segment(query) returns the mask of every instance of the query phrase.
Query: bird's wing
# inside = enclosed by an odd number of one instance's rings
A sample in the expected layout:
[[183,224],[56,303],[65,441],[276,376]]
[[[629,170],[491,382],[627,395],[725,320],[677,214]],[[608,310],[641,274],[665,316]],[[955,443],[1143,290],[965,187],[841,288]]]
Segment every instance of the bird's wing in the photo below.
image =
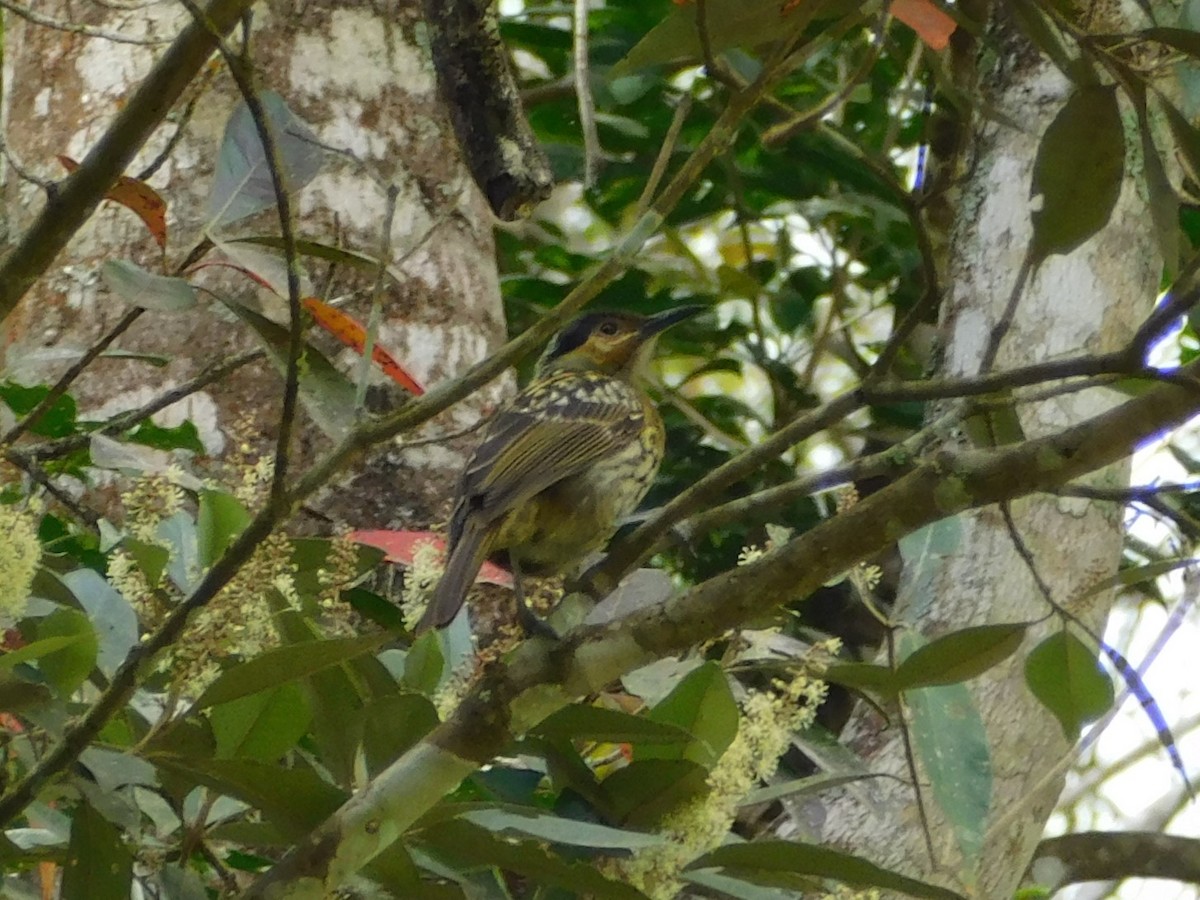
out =
[[469,514],[489,523],[554,483],[578,473],[638,436],[643,424],[643,412],[637,394],[624,387],[599,400],[576,398],[562,391],[525,392],[496,415],[463,474],[451,523],[451,543]]

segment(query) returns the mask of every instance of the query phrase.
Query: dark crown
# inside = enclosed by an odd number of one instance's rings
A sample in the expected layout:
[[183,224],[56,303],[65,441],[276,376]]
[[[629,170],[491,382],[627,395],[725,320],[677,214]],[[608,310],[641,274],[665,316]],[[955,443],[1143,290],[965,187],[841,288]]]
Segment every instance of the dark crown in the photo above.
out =
[[611,321],[627,329],[631,316],[605,311],[598,311],[583,314],[570,323],[557,334],[545,353],[543,359],[549,361],[563,356],[584,345],[598,326],[605,321]]

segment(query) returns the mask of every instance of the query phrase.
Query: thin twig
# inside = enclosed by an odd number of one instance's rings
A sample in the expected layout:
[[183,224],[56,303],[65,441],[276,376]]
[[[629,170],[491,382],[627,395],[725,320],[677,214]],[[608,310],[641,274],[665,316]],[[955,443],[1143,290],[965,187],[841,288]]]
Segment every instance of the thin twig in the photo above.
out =
[[1032,247],[1027,251],[1018,271],[1006,305],[1000,317],[994,324],[990,332],[987,345],[978,372],[987,373],[993,366],[1004,338],[1012,327],[1024,288],[1033,269],[1034,258]]
[[113,327],[85,352],[81,358],[68,369],[49,390],[46,395],[29,414],[15,424],[0,440],[0,444],[11,444],[37,424],[51,408],[66,392],[75,379],[119,337],[140,318],[145,309],[139,306],[128,311]]
[[679,100],[671,123],[667,131],[662,145],[652,167],[642,192],[635,206],[635,220],[640,218],[649,210],[651,202],[677,146],[680,133],[693,104],[692,94],[684,94]]
[[730,452],[737,453],[745,450],[748,444],[743,440],[739,440],[721,429],[704,415],[688,398],[678,391],[663,388],[664,392],[669,402],[687,419],[699,428],[709,440]]
[[382,320],[383,300],[391,254],[392,230],[399,189],[397,184],[389,183],[385,196],[385,211],[381,227],[379,262],[372,291],[370,308],[361,358],[359,362],[355,395],[355,410],[360,414],[364,411],[367,388],[373,356]]
[[763,517],[800,499],[864,479],[886,476],[898,477],[911,471],[916,463],[916,457],[895,447],[882,452],[861,457],[849,463],[817,472],[804,474],[792,480],[701,511],[680,524],[679,528],[690,536],[702,535],[734,522],[745,522],[751,517]]
[[710,78],[717,78],[718,62],[713,51],[708,19],[708,9],[707,0],[695,0],[696,14],[696,25],[697,35],[706,72]]
[[[897,706],[900,720],[899,727],[906,764],[910,775],[925,844],[931,865],[936,868],[938,864],[932,837],[932,828],[926,806],[910,730],[911,718],[902,692],[897,697]],[[887,647],[890,666],[895,669],[898,664],[895,647],[895,630],[890,628],[886,631]]]
[[7,460],[22,470],[35,482],[48,492],[52,497],[93,531],[97,530],[100,518],[98,514],[82,505],[54,482],[54,481],[36,461],[28,459],[12,459]]
[[584,187],[589,190],[595,185],[602,157],[602,149],[597,128],[595,102],[590,83],[589,42],[589,17],[590,0],[574,0],[573,39],[574,81],[584,147]]
[[859,68],[834,91],[816,106],[798,113],[789,120],[771,127],[763,133],[762,142],[767,147],[776,146],[787,141],[797,134],[812,127],[846,102],[849,98],[870,73],[878,61],[883,50],[882,30],[887,18],[886,12],[881,14],[876,23],[875,38],[869,51]]
[[59,31],[102,39],[117,43],[152,46],[156,46],[168,43],[170,39],[140,38],[92,26],[62,21],[42,14],[13,0],[0,0],[0,7],[33,24]]
[[775,458],[794,445],[823,430],[834,422],[840,421],[863,404],[856,391],[843,394],[818,409],[800,415],[759,444],[732,458],[679,494],[662,508],[654,518],[638,526],[634,531],[613,543],[605,557],[589,568],[580,578],[581,587],[594,596],[603,596],[610,592],[625,574],[649,558],[651,548],[659,538],[680,522],[707,507],[727,489],[752,473],[763,463]]
[[[1195,606],[1200,593],[1200,578],[1194,571],[1184,571],[1184,591],[1157,635],[1154,641],[1144,654],[1136,670],[1139,677],[1144,678],[1149,668],[1186,620],[1188,615]],[[1077,750],[1081,753],[1097,741],[1101,733],[1100,729],[1092,728],[1084,735]],[[1113,703],[1112,714],[1116,714],[1133,693],[1127,683]],[[1156,735],[1158,746],[1162,745],[1161,735]]]
[[196,106],[213,79],[215,70],[206,70],[200,75],[199,83],[195,91],[185,104],[179,116],[175,122],[175,129],[164,145],[162,149],[135,177],[138,181],[146,181],[155,174],[167,160],[185,135],[187,126],[193,116]]
[[242,367],[263,358],[266,352],[259,349],[245,352],[234,357],[216,362],[207,367],[190,380],[167,391],[140,407],[114,415],[95,432],[73,434],[63,438],[32,445],[27,445],[7,451],[6,458],[12,461],[19,459],[46,460],[59,458],[87,445],[95,433],[109,435],[119,433],[133,427],[166,408],[216,382]]
[[287,298],[289,314],[287,355],[284,385],[270,492],[273,505],[283,504],[298,403],[299,365],[304,346],[300,272],[293,223],[292,205],[283,174],[282,159],[272,127],[253,80],[253,67],[248,63],[249,39],[248,20],[242,56],[235,54],[228,46],[221,32],[192,0],[180,0],[196,20],[208,28],[249,111],[262,147],[271,181],[280,225],[287,276]]

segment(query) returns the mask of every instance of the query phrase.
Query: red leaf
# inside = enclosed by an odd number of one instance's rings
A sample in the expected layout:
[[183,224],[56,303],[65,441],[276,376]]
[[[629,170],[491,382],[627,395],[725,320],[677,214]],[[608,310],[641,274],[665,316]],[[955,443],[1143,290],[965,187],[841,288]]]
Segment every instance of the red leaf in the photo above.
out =
[[[361,354],[366,344],[366,332],[362,325],[350,316],[316,298],[310,297],[302,301],[317,323],[341,342]],[[372,348],[372,359],[386,375],[411,393],[418,396],[424,393],[424,389],[395,359],[390,353],[377,344]]]
[[[144,182],[128,176],[120,176],[114,186],[106,193],[105,198],[124,206],[139,216],[160,247],[165,251],[167,238],[167,227],[165,218],[166,203],[156,191]],[[57,158],[68,172],[73,172],[79,168],[79,163],[67,156],[61,155]]]
[[934,50],[942,50],[947,47],[949,38],[956,28],[954,19],[937,7],[932,0],[892,0],[890,14],[914,30],[923,41]]
[[[412,566],[414,548],[418,542],[433,543],[439,551],[444,554],[445,546],[445,539],[433,532],[419,531],[364,530],[351,532],[348,536],[351,541],[375,547],[384,551],[389,562]],[[476,578],[476,582],[484,582],[512,588],[513,582],[511,573],[493,563],[485,562]]]

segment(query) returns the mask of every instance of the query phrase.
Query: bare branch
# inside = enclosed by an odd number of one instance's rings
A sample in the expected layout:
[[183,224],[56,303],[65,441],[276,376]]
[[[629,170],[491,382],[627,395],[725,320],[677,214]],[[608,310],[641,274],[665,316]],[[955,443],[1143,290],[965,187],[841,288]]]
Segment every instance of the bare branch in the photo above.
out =
[[1031,867],[1045,866],[1048,861],[1056,861],[1064,868],[1054,887],[1086,881],[1115,880],[1135,877],[1168,879],[1200,884],[1200,840],[1155,832],[1082,832],[1043,840],[1037,847]]
[[167,43],[167,39],[136,37],[87,25],[57,20],[37,12],[31,8],[11,0],[0,0],[0,7],[33,24],[59,31],[102,39],[117,43],[155,46]]

